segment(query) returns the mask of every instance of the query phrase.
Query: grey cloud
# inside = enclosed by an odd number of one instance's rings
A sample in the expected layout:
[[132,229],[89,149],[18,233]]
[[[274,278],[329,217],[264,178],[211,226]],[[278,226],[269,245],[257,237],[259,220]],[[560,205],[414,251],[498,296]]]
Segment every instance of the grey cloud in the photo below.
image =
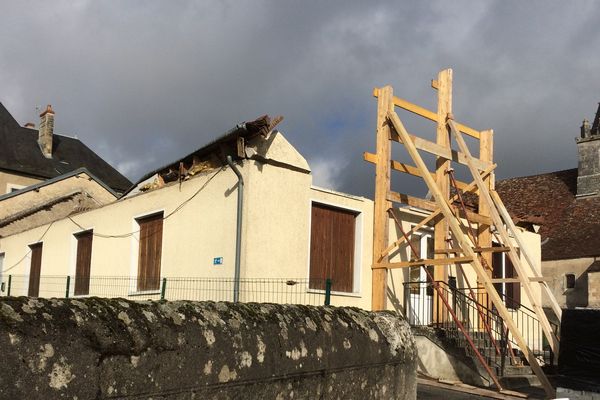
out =
[[[133,179],[150,169],[197,148],[237,123],[266,113],[286,116],[281,128],[291,142],[311,161],[321,166],[337,166],[325,179],[335,182],[338,189],[364,195],[372,194],[374,167],[362,161],[362,151],[374,149],[376,103],[370,94],[373,87],[392,83],[397,94],[419,104],[435,109],[435,94],[428,84],[441,68],[453,67],[455,116],[476,128],[495,128],[499,178],[575,167],[576,153],[573,139],[583,118],[591,118],[600,99],[600,81],[594,76],[599,67],[598,2],[519,1],[489,1],[429,2],[303,2],[281,1],[72,2],[60,1],[50,3],[16,2],[4,5],[0,23],[0,98],[22,123],[37,119],[34,107],[52,103],[57,113],[57,131],[76,135]],[[431,135],[432,127],[407,118],[407,124],[419,134]],[[419,194],[424,190],[398,177],[399,185]]]

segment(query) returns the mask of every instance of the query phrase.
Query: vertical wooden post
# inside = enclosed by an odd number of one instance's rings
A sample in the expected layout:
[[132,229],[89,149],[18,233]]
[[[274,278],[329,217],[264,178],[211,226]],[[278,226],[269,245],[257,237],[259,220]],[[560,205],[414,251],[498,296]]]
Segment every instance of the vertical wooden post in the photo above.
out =
[[[438,96],[437,117],[436,143],[445,147],[450,148],[450,141],[451,135],[446,122],[447,115],[452,112],[452,69],[447,69],[439,72],[437,83]],[[445,199],[449,199],[450,195],[450,186],[449,177],[446,171],[451,166],[451,161],[441,157],[437,157],[435,173],[437,185]],[[434,246],[435,250],[444,250],[447,248],[448,228],[448,224],[445,218],[437,221],[434,225]],[[439,265],[434,267],[434,272],[433,277],[435,281],[440,281],[447,282],[448,278],[448,270],[446,265]],[[438,296],[434,293],[433,300],[433,310],[442,310]],[[433,314],[433,322],[444,322],[446,313],[439,315],[435,311]],[[434,258],[446,258],[446,254],[435,254]]]
[[[391,86],[386,86],[380,89],[378,100],[377,121],[377,137],[376,141],[377,151],[374,208],[373,264],[377,263],[379,257],[388,246],[389,226],[389,218],[387,210],[391,207],[391,203],[387,199],[387,195],[390,189],[391,171],[390,163],[391,157],[391,143],[390,139],[391,131],[387,117],[388,111],[393,111],[394,107],[392,100],[393,96],[393,90]],[[385,310],[386,304],[387,269],[372,269],[372,311]],[[388,262],[388,255],[381,262]]]
[[[485,130],[480,132],[480,143],[479,158],[483,161],[493,162],[493,130]],[[479,247],[492,247],[492,236],[491,227],[480,224],[478,228],[478,243]],[[478,213],[483,216],[490,217],[490,209],[488,204],[481,199],[478,203]],[[478,302],[485,305],[491,310],[491,302],[488,296],[485,295],[485,288],[478,292]],[[493,190],[495,185],[494,178],[494,172],[483,178],[483,180],[488,190]],[[492,267],[492,261],[493,253],[489,252],[483,252],[480,256],[484,259],[488,266]],[[478,279],[477,283],[478,287],[482,287],[483,283]],[[486,271],[491,278],[492,270],[486,270]]]

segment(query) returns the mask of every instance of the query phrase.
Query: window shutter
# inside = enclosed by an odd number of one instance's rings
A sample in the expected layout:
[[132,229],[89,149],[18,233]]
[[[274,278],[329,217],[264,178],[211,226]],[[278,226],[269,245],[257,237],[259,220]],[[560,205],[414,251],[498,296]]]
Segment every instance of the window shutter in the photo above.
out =
[[31,250],[31,262],[30,271],[28,292],[28,296],[33,297],[38,297],[39,295],[40,282],[41,268],[41,263],[43,243],[37,243],[29,246]]
[[87,232],[82,232],[75,235],[77,242],[76,267],[74,294],[77,295],[88,295],[89,293],[90,280],[91,258],[93,235],[93,231],[85,231]]
[[160,273],[162,249],[163,219],[163,213],[153,215],[136,220],[140,226],[139,239],[138,272],[137,291],[158,290],[160,286]]

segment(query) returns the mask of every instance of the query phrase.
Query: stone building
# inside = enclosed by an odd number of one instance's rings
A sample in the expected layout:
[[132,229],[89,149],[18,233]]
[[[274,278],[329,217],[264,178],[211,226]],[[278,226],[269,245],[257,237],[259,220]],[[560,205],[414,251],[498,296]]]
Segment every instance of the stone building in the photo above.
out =
[[549,279],[554,295],[562,307],[600,307],[600,106],[592,125],[585,119],[581,127],[580,137],[576,138],[579,159],[578,168],[531,176],[507,179],[497,183],[497,189],[516,222],[521,225],[536,229],[541,236],[542,266],[543,275]]

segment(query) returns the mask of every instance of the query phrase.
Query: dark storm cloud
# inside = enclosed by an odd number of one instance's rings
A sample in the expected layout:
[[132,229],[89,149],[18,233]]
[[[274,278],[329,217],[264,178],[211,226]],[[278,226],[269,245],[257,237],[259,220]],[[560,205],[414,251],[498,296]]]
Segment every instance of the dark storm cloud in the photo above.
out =
[[313,166],[316,184],[332,185],[341,190],[368,195],[372,192],[373,167],[360,160],[363,151],[374,149],[375,101],[371,96],[372,87],[390,83],[398,95],[435,109],[435,95],[428,84],[441,68],[453,67],[455,116],[478,129],[494,128],[499,177],[531,174],[576,166],[576,150],[573,140],[583,117],[592,118],[600,95],[600,81],[596,77],[600,64],[599,6],[597,2],[520,1],[414,2],[286,2],[282,1],[58,2],[16,2],[4,4],[0,22],[0,99],[22,123],[37,119],[34,107],[52,103],[57,113],[57,131],[77,136],[132,179],[201,145],[240,122],[266,113],[286,116],[281,129]]

